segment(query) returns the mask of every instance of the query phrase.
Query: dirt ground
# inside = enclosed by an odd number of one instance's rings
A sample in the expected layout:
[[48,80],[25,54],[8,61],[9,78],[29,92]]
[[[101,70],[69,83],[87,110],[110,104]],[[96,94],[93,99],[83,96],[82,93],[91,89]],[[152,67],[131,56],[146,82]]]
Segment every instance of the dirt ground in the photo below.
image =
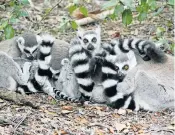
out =
[[[74,135],[123,135],[136,135],[138,134],[143,135],[171,135],[175,134],[175,110],[164,110],[160,112],[146,112],[142,111],[138,112],[132,112],[131,110],[113,109],[104,105],[92,104],[87,102],[83,105],[64,101],[55,102],[52,98],[44,94],[34,94],[26,97],[38,105],[40,105],[40,109],[34,109],[30,107],[16,105],[15,103],[0,99],[0,135],[8,135],[12,134],[19,135],[61,135],[65,134]],[[143,22],[134,21],[133,24],[126,27],[122,24],[120,18],[115,21],[108,20],[99,22],[102,28],[102,39],[107,40],[113,37],[120,35],[123,37],[130,37],[130,36],[148,39],[157,39],[158,28],[164,28],[164,32],[162,37],[168,40],[172,45],[174,34],[173,22],[174,20],[173,10],[165,7],[162,13],[158,16],[148,16],[147,20]],[[29,18],[23,18],[17,23],[14,26],[17,32],[16,36],[24,31],[32,31],[36,33],[49,32],[58,38],[68,41],[75,35],[75,31],[68,29],[62,32],[59,28],[63,18],[69,17],[67,10],[65,8],[68,2],[66,1],[61,1],[59,7],[54,9],[50,14],[50,16],[42,20],[43,5],[41,0],[35,1],[33,5],[40,9],[33,11],[30,7],[26,8],[29,14]],[[7,11],[0,11],[2,13],[0,17],[8,15]],[[50,7],[52,7],[58,2],[54,0]],[[92,27],[89,25],[85,27]]]

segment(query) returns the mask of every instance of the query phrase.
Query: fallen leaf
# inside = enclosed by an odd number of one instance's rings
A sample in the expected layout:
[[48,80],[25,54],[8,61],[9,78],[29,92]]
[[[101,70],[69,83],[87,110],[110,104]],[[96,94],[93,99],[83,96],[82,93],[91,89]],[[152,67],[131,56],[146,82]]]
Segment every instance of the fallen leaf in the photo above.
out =
[[67,132],[63,130],[59,130],[58,132],[59,134],[57,135],[59,135],[62,134],[60,135],[69,134]]
[[87,124],[88,122],[89,121],[85,118],[80,117],[76,117],[75,119],[78,124]]
[[50,115],[57,116],[59,115],[55,112],[50,111],[46,110],[44,110],[44,112]]
[[111,115],[116,118],[120,118],[120,115],[119,115],[115,113]]
[[125,124],[117,123],[116,121],[115,126],[116,130],[119,132],[126,128],[126,125]]
[[115,133],[113,128],[111,127],[109,127],[109,129],[110,133],[114,134]]
[[132,128],[134,132],[137,132],[142,129],[143,126],[139,124],[136,124],[132,125]]
[[132,113],[133,111],[129,109],[126,109],[127,113]]
[[123,130],[122,133],[126,133],[125,134],[129,133],[129,129],[127,128]]
[[66,110],[62,110],[61,113],[63,114],[67,114],[73,112],[73,111]]
[[96,135],[104,135],[105,132],[104,131],[97,128],[96,127],[95,134]]
[[0,101],[0,103],[3,103],[4,102],[1,98]]
[[144,132],[142,129],[137,132],[140,134],[144,133]]
[[104,111],[106,110],[106,107],[95,106],[97,107],[95,107],[97,110]]
[[126,115],[126,111],[127,110],[123,109],[120,108],[117,113],[121,115]]
[[62,110],[66,110],[71,111],[73,110],[73,107],[71,106],[64,106],[63,105]]
[[120,33],[118,32],[114,32],[116,33],[112,34],[112,38],[117,38],[121,37]]

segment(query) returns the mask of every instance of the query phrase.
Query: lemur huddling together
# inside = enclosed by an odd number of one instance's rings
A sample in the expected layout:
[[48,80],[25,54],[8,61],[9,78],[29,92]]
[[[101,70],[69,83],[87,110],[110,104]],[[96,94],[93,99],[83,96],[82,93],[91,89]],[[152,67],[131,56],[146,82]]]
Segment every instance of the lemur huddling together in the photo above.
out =
[[15,39],[17,43],[16,46],[21,51],[20,58],[13,58],[2,52],[0,54],[0,64],[2,73],[0,76],[0,87],[6,88],[10,90],[14,90],[23,94],[26,94],[38,92],[43,92],[48,94],[57,99],[62,99],[74,102],[81,102],[87,100],[99,103],[104,103],[109,105],[114,108],[121,108],[135,110],[137,111],[141,109],[153,111],[174,107],[174,98],[173,57],[166,54],[159,49],[154,43],[150,41],[132,38],[130,39],[121,38],[113,39],[108,42],[101,42],[101,30],[99,26],[93,30],[87,30],[79,29],[77,32],[77,36],[70,41],[70,44],[67,43],[69,49],[65,52],[65,56],[60,61],[59,53],[55,50],[61,49],[61,46],[58,46],[54,37],[50,35],[46,34],[41,35],[27,34],[24,35]]

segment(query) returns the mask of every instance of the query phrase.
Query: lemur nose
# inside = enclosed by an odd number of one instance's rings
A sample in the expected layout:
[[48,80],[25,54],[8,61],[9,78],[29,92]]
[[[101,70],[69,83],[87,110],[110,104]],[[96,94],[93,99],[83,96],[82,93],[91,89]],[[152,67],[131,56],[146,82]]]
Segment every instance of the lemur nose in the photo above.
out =
[[29,56],[28,59],[30,60],[34,60],[34,57],[33,56]]
[[87,48],[89,50],[94,50],[94,46],[91,44],[89,44]]
[[123,73],[119,71],[118,74],[120,77],[125,75]]

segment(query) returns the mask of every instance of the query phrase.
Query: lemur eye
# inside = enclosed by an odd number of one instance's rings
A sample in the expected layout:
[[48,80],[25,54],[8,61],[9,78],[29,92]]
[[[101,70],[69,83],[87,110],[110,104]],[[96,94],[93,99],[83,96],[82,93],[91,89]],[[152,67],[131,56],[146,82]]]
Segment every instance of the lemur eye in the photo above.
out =
[[31,52],[26,49],[23,50],[25,51],[24,52],[29,53]]
[[83,39],[83,41],[85,44],[89,42],[88,41],[85,37],[85,39]]
[[93,37],[92,40],[93,43],[96,43],[97,42],[97,38],[95,37]]
[[124,70],[128,70],[129,69],[129,65],[125,65],[121,68]]

